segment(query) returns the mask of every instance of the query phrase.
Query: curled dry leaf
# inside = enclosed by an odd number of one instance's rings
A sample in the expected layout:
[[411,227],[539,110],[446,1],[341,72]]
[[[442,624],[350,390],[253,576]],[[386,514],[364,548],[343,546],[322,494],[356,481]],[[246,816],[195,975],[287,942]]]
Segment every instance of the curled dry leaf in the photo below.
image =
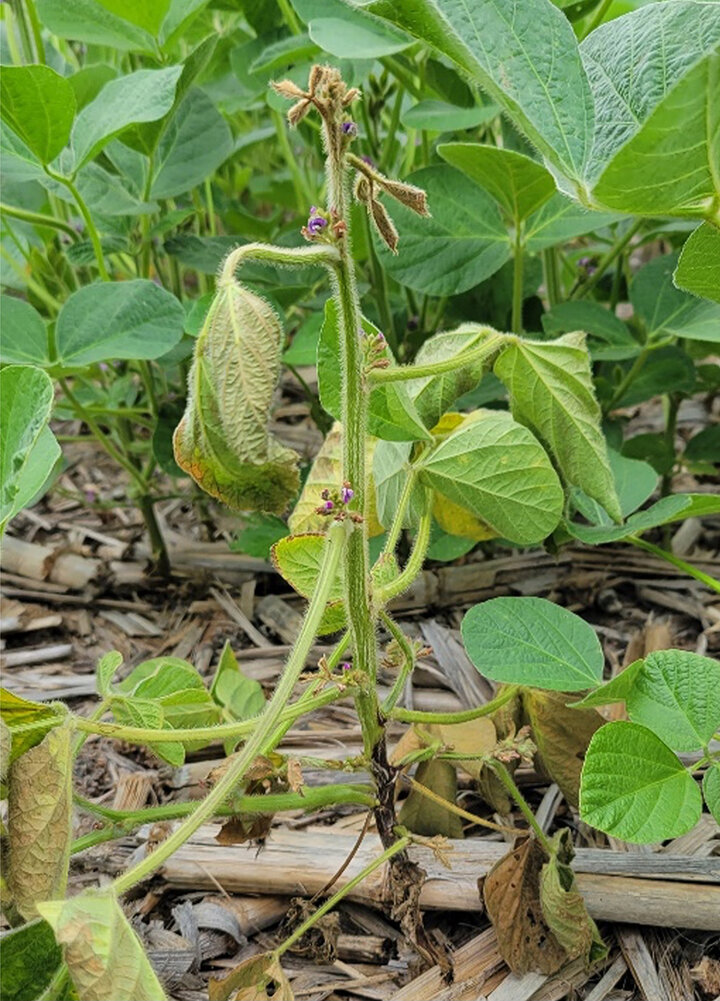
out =
[[[323,964],[333,963],[337,958],[337,944],[340,931],[340,915],[334,910],[321,917],[289,949],[292,953],[305,956]],[[314,902],[300,897],[291,900],[285,917],[278,930],[277,939],[282,942],[314,914],[317,908]]]
[[38,905],[39,914],[52,926],[57,941],[63,948],[65,961],[78,996],[85,1001],[166,1001],[166,995],[144,951],[140,941],[127,920],[114,894],[110,891],[88,891],[68,900],[46,901]]
[[72,775],[71,735],[68,727],[62,726],[49,732],[42,742],[29,750],[11,765],[9,773],[9,804],[8,811],[9,861],[7,881],[17,909],[27,920],[37,916],[36,903],[41,900],[62,896],[66,886],[71,839]]
[[205,491],[235,509],[282,513],[298,489],[297,453],[281,445],[269,432],[268,427],[272,399],[279,376],[282,336],[279,320],[269,304],[233,279],[220,285],[196,343],[194,360],[189,379],[187,408],[173,438],[176,461]]
[[277,959],[272,953],[252,957],[239,964],[228,976],[222,979],[211,978],[208,987],[210,1001],[294,1001],[294,997],[290,984]]
[[[398,815],[398,822],[413,833],[430,837],[440,834],[447,837],[460,839],[464,837],[462,819],[440,804],[430,799],[417,789],[412,788]],[[415,776],[416,781],[452,804],[455,803],[457,792],[457,772],[452,762],[441,760],[422,761],[418,766]]]
[[569,960],[582,957],[588,965],[602,956],[605,950],[596,927],[585,908],[584,902],[575,885],[574,876],[569,864],[573,854],[569,831],[560,831],[552,840],[550,855],[534,836],[523,839],[495,865],[485,879],[482,890],[486,907],[497,934],[501,954],[514,973],[521,975],[532,970],[548,975],[555,972]]

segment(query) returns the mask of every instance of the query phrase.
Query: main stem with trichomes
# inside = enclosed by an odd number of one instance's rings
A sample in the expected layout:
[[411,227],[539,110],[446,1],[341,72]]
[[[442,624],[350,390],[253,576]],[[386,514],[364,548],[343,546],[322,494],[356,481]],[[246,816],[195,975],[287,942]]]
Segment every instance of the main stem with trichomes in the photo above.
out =
[[332,587],[337,576],[348,533],[349,520],[333,521],[328,530],[316,587],[301,628],[280,680],[255,729],[214,787],[197,808],[154,852],[116,879],[114,889],[118,894],[126,891],[155,871],[185,843],[201,825],[211,819],[236,788],[257,756],[272,749],[283,734],[281,717],[305,665],[306,659],[316,636]]

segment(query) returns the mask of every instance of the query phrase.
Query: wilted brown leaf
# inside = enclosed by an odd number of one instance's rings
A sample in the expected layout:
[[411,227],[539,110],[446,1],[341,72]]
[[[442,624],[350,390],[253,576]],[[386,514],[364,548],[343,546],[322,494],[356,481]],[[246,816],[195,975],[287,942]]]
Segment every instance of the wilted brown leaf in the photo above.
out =
[[567,693],[526,689],[522,694],[524,721],[530,725],[533,739],[538,749],[535,761],[536,769],[557,784],[570,805],[577,806],[580,778],[584,756],[592,736],[604,721],[595,709],[571,709],[566,704],[572,699]]
[[208,987],[210,1001],[294,1001],[294,996],[289,983],[279,963],[272,953],[268,953],[248,959],[241,963],[226,977],[220,980],[211,977]]
[[576,887],[574,874],[570,866],[574,853],[569,830],[560,830],[551,840],[555,850],[541,870],[540,879],[540,899],[544,918],[556,939],[565,951],[568,960],[583,957],[590,963],[602,958],[607,952],[594,921],[588,915],[583,898]]
[[[463,828],[461,818],[427,797],[417,790],[412,789],[398,816],[398,822],[414,833],[426,836],[442,835],[452,838],[463,838]],[[457,774],[454,765],[450,761],[430,760],[419,763],[416,774],[416,781],[454,805],[457,792]]]
[[254,840],[265,840],[272,826],[273,814],[240,814],[232,817],[224,823],[216,836],[217,842],[222,845],[240,844]]
[[136,935],[126,918],[112,891],[87,891],[71,899],[47,901],[38,904],[38,912],[52,926],[57,942],[63,947],[64,957],[78,996],[85,1001],[166,1001],[166,995]]
[[72,778],[71,734],[68,727],[62,726],[49,732],[41,742],[14,761],[9,770],[9,804],[8,811],[9,861],[7,881],[17,909],[27,920],[37,916],[35,902],[63,895],[67,878],[71,836]]

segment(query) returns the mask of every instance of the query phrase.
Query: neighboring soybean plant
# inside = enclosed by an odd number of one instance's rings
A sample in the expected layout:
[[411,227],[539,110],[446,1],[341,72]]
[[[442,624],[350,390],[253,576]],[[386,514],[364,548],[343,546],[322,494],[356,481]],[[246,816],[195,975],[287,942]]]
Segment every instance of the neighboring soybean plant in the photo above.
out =
[[[607,952],[574,881],[569,831],[545,835],[512,776],[523,761],[554,780],[585,823],[626,842],[649,843],[677,837],[695,826],[704,804],[720,822],[720,664],[678,649],[653,653],[603,684],[603,652],[593,629],[569,611],[538,597],[495,598],[468,610],[461,630],[469,657],[482,675],[499,684],[492,702],[458,713],[414,711],[397,705],[422,651],[388,609],[422,572],[434,521],[478,540],[498,539],[514,545],[626,542],[646,548],[642,531],[720,510],[719,500],[706,494],[671,494],[639,512],[649,495],[626,483],[608,456],[585,333],[566,332],[545,341],[524,338],[519,307],[509,332],[470,322],[426,339],[412,364],[399,364],[384,333],[361,312],[351,230],[353,200],[366,213],[380,252],[401,267],[404,236],[435,224],[432,186],[395,180],[354,152],[360,94],[333,66],[314,65],[306,83],[283,79],[274,90],[290,102],[290,126],[314,115],[322,130],[326,155],[327,204],[308,207],[304,247],[246,243],[227,254],[193,352],[186,408],[174,433],[174,459],[204,491],[236,510],[283,514],[294,500],[289,534],[272,546],[273,563],[282,576],[309,604],[273,697],[243,675],[228,645],[208,687],[192,665],[168,656],[146,661],[117,683],[121,654],[108,652],[96,668],[100,704],[90,718],[3,692],[1,736],[8,795],[7,910],[17,928],[6,938],[14,997],[152,1001],[166,996],[118,899],[156,871],[205,823],[221,816],[250,838],[261,836],[274,812],[356,803],[372,811],[382,850],[361,872],[297,924],[273,950],[248,960],[209,986],[211,999],[293,997],[280,958],[361,879],[388,862],[389,912],[425,959],[434,955],[419,910],[423,850],[445,857],[448,836],[463,836],[453,792],[458,766],[473,777],[484,798],[501,816],[519,810],[529,827],[509,829],[522,838],[488,875],[482,893],[504,957],[513,971],[555,972],[571,958],[592,964]],[[483,147],[449,144],[441,154],[468,174],[494,178],[516,233],[517,279],[522,287],[523,222],[546,187],[557,185],[585,204],[638,214],[657,212],[702,220],[695,241],[716,241],[720,198],[709,133],[691,166],[658,141],[670,114],[692,101],[687,129],[702,129],[694,98],[707,74],[717,74],[720,8],[714,3],[669,2],[591,33],[586,73],[578,55],[562,67],[573,104],[545,87],[544,98],[558,115],[531,99],[532,80],[501,79],[495,56],[465,46],[460,0],[374,0],[368,10],[435,46],[481,82],[544,156],[548,166]],[[269,412],[282,367],[283,328],[271,304],[243,283],[243,269],[260,263],[290,269],[323,268],[331,289],[318,342],[317,367],[321,405],[335,421],[299,495],[298,456],[272,435]],[[132,811],[107,809],[72,793],[72,762],[89,733],[141,744],[176,767],[187,752],[221,739],[229,758],[204,799]],[[371,782],[299,787],[291,762],[274,751],[291,725],[311,710],[352,698],[362,732],[363,752],[342,765],[370,774]],[[652,64],[633,82],[643,96],[641,113],[625,116],[618,87],[593,103],[589,88],[631,72],[627,57],[671,10],[678,19],[702,18],[703,32],[682,31],[699,51],[673,51],[673,60],[694,62],[676,91],[662,92]],[[181,820],[165,838],[106,887],[65,898],[70,855],[159,820]],[[13,405],[16,456],[43,447],[56,458],[46,425],[53,391],[40,369],[19,365],[3,370]],[[510,410],[452,408],[491,371],[506,389]],[[537,0],[512,5],[540,31],[573,30],[558,9]],[[89,343],[73,349],[70,318],[59,313],[54,364],[100,358]],[[5,522],[32,493],[22,463],[14,463],[2,501]],[[150,303],[174,330],[174,309],[139,279],[121,293]],[[335,644],[314,673],[304,674],[316,637],[333,634]],[[110,310],[121,283],[92,286],[93,309]],[[73,841],[72,808],[94,815],[96,828]],[[693,290],[704,269],[689,251],[679,269]],[[628,720],[606,723],[595,707],[624,702]],[[389,752],[385,730],[392,721],[410,725],[399,746]],[[379,656],[397,673],[384,699],[378,687]],[[22,400],[32,392],[42,403],[23,428]],[[412,789],[399,818],[394,805],[401,775]],[[489,31],[503,4],[482,0]],[[76,155],[89,158],[98,140],[90,129]],[[632,171],[657,148],[643,185]],[[441,808],[431,824],[418,803]],[[371,560],[371,540],[385,534],[381,549]],[[699,570],[682,566],[711,586],[719,586]],[[695,132],[677,139],[695,150]],[[413,542],[401,560],[403,531]],[[391,639],[379,655],[379,629]],[[407,239],[416,260],[426,251]]]

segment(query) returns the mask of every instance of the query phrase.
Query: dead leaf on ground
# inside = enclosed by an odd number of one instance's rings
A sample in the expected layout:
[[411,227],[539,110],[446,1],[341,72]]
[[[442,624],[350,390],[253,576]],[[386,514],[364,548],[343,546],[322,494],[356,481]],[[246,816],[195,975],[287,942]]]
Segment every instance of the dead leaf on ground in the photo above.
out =
[[266,953],[246,960],[238,965],[228,976],[222,979],[211,978],[208,987],[209,1001],[294,1001],[294,996],[289,982],[278,961],[272,953]]

